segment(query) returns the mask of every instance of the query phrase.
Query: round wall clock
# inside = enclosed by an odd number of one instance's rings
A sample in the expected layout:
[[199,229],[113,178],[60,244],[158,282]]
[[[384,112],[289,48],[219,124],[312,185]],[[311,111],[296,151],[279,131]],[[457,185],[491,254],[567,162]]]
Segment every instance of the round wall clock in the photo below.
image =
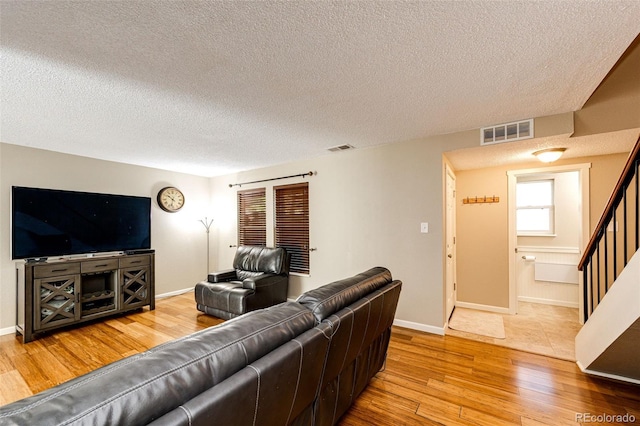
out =
[[168,212],[177,212],[184,206],[185,200],[183,193],[178,189],[174,187],[165,187],[158,192],[157,199],[158,204],[161,209]]

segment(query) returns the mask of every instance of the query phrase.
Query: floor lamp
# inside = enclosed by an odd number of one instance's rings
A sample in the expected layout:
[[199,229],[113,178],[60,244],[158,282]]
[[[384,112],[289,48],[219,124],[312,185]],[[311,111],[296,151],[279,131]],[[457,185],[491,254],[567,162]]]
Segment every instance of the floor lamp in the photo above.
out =
[[206,230],[207,238],[207,275],[210,271],[211,272],[209,268],[210,256],[210,237],[209,239],[210,228],[213,222],[213,218],[209,220],[206,216],[204,219],[200,219],[200,221],[204,226]]

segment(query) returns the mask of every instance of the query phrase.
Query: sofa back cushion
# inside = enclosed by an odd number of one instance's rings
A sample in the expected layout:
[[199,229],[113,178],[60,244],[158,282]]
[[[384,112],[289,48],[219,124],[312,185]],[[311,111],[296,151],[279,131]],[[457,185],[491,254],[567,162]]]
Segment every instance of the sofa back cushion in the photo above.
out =
[[233,260],[233,267],[237,272],[240,279],[247,278],[258,275],[257,273],[284,274],[288,274],[289,270],[288,254],[284,248],[275,248],[256,246],[239,246]]
[[137,355],[119,361],[33,396],[0,408],[0,424],[61,424],[65,422],[76,424],[146,424],[159,417],[233,375],[255,361],[314,327],[314,318],[308,310],[293,302],[287,302],[271,308],[252,312],[219,325],[167,343]]
[[365,296],[383,287],[392,281],[392,277],[390,271],[383,267],[374,267],[364,272],[349,278],[343,279],[303,293],[296,301],[312,311],[318,323],[322,321],[329,316],[337,312]]
[[317,401],[314,425],[319,426],[332,425],[336,423],[366,386],[369,381],[382,367],[386,357],[390,334],[401,289],[402,282],[396,280],[370,293],[325,319],[323,323],[331,326],[331,338],[321,385],[320,396]]
[[329,341],[329,325],[321,324],[279,347],[216,386],[211,388],[153,422],[151,426],[210,425],[267,425],[312,424],[314,401],[318,394],[318,389],[324,367]]

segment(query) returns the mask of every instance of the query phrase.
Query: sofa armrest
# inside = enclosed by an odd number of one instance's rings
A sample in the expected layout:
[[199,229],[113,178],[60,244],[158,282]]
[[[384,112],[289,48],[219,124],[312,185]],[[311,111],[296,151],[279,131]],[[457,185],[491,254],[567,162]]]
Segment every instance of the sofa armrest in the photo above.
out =
[[258,288],[268,286],[281,281],[284,278],[280,275],[265,273],[260,275],[243,280],[243,288],[257,290]]
[[213,272],[208,274],[208,278],[207,281],[211,283],[215,283],[229,281],[238,279],[237,277],[235,269],[229,269]]

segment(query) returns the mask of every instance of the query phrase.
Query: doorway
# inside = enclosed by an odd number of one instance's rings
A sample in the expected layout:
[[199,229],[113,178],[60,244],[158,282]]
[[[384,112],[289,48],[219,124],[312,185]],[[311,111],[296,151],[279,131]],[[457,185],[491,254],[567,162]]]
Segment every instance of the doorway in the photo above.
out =
[[[503,319],[506,338],[489,338],[478,333],[447,329],[447,334],[478,340],[488,341],[500,345],[566,359],[575,359],[574,347],[560,345],[565,342],[571,344],[580,327],[578,311],[582,305],[580,276],[577,284],[557,284],[571,290],[575,297],[572,307],[525,302],[519,311],[516,265],[530,268],[525,272],[534,274],[535,262],[569,264],[578,262],[567,259],[548,259],[540,249],[534,253],[515,253],[519,248],[515,226],[516,212],[516,185],[519,180],[543,180],[549,178],[574,175],[576,184],[573,190],[576,195],[572,204],[580,208],[573,213],[572,221],[577,225],[577,235],[572,243],[557,244],[556,251],[569,251],[574,253],[561,253],[557,256],[579,256],[582,247],[588,239],[589,217],[589,163],[511,171],[507,169],[471,170],[457,173],[456,184],[461,194],[462,201],[477,195],[499,196],[501,202],[463,205],[455,203],[459,209],[456,233],[460,231],[460,269],[454,277],[465,281],[459,296],[474,302],[456,302],[456,309],[495,313]],[[447,174],[445,174],[445,218],[447,213],[446,195],[448,191]],[[546,325],[555,325],[561,329],[546,329]],[[524,255],[537,257],[525,262]],[[449,290],[445,290],[445,300],[448,300]],[[446,242],[442,250],[447,254]],[[545,244],[554,237],[548,236]],[[503,184],[503,192],[498,191]],[[544,324],[539,320],[542,315]],[[564,315],[569,310],[570,315]]]
[[[582,319],[582,283],[577,268],[582,248],[588,239],[589,223],[589,164],[576,164],[576,165],[509,171],[508,178],[509,254],[509,314],[518,314],[518,303],[522,301],[577,308]],[[547,206],[541,205],[534,209],[527,211],[527,203],[518,204],[518,192],[519,184],[521,189],[528,186],[551,187],[552,203]],[[546,214],[550,220],[543,224],[523,224],[523,218],[536,216],[540,219]]]

